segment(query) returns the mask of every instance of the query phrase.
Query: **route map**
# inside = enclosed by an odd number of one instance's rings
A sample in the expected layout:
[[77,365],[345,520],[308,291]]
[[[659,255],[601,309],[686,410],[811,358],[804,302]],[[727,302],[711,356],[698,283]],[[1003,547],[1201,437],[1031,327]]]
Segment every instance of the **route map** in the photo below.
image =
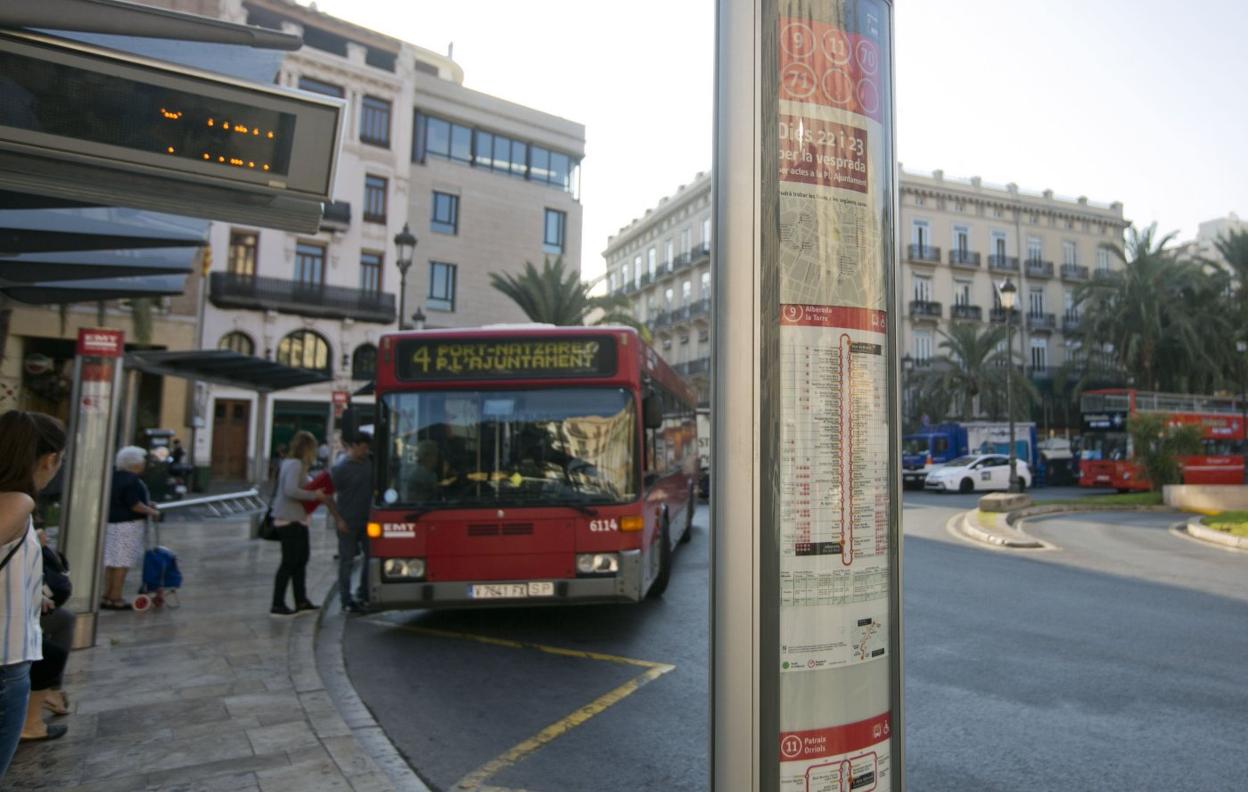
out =
[[870,792],[889,789],[891,700],[887,695],[825,709],[818,698],[890,673],[891,521],[888,347],[891,318],[884,242],[891,211],[892,157],[885,121],[892,108],[887,8],[878,0],[783,0],[778,25],[778,141],[780,448],[779,683],[799,704],[781,708],[780,787],[787,792]]

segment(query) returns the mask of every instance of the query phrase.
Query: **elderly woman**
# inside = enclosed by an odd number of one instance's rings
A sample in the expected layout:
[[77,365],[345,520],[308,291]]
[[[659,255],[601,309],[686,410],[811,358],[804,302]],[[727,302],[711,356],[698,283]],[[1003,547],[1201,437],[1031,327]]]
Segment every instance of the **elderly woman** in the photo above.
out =
[[117,452],[110,500],[109,515],[104,544],[105,589],[100,608],[112,610],[129,610],[133,606],[122,597],[127,571],[141,559],[144,548],[145,517],[159,518],[159,512],[150,503],[150,496],[140,474],[144,471],[147,453],[143,448],[128,446]]

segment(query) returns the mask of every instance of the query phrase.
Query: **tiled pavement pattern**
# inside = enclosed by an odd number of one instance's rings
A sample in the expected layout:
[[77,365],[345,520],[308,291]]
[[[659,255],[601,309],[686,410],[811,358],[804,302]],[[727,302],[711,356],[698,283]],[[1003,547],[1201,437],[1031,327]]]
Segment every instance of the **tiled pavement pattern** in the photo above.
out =
[[[391,746],[348,685],[342,669],[340,613],[325,613],[318,649],[327,681],[317,672],[317,614],[281,618],[268,615],[273,575],[280,557],[277,544],[249,539],[246,523],[166,523],[161,540],[178,554],[184,577],[180,608],[135,612],[102,612],[96,648],[71,653],[65,687],[71,699],[71,715],[56,720],[68,724],[69,734],[54,742],[22,744],[2,785],[5,790],[55,790],[59,792],[133,792],[138,789],[189,792],[371,792],[425,789]],[[334,536],[318,521],[313,527],[308,586],[311,598],[320,604],[334,581]],[[126,581],[129,596],[140,582],[137,568]]]

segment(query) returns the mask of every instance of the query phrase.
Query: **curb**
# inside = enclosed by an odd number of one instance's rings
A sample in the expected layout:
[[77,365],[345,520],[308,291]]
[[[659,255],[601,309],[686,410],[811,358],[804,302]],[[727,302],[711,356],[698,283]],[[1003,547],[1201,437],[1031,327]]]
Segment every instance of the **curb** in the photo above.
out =
[[977,540],[994,546],[1021,549],[1042,549],[1046,545],[1018,530],[1019,536],[1012,537],[992,532],[980,526],[978,519],[974,515],[980,513],[976,510],[965,512],[962,516],[962,529],[965,534]]
[[[397,792],[432,792],[421,779],[387,736],[356,692],[346,671],[343,638],[346,618],[338,604],[338,585],[331,585],[309,640],[305,657],[313,658],[314,669],[346,735],[351,736],[364,755],[360,757],[372,772],[383,775]],[[341,768],[346,776],[353,770],[359,774],[355,761],[352,766]]]
[[1186,524],[1186,530],[1189,535],[1199,540],[1243,551],[1248,551],[1248,537],[1237,537],[1201,525],[1198,521],[1189,519]]

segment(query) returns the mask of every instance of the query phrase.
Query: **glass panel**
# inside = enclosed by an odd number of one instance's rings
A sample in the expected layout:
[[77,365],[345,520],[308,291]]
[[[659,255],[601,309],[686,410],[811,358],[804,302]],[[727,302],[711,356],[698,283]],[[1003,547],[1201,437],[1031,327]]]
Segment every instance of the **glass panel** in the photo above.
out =
[[476,156],[475,160],[476,164],[487,167],[492,167],[493,157],[494,136],[487,132],[477,131],[476,136]]
[[494,169],[505,170],[509,168],[511,140],[500,136],[495,136],[493,143],[493,161],[492,166]]
[[512,141],[511,146],[511,172],[515,175],[525,176],[527,168],[527,147],[525,143],[518,141]]
[[447,122],[440,119],[430,117],[427,122],[426,133],[426,147],[427,153],[445,157],[450,156],[450,126]]
[[454,159],[465,162],[471,161],[471,129],[460,125],[452,125],[451,138],[451,145],[450,156]]
[[550,160],[551,182],[565,190],[570,189],[570,170],[569,157],[566,155],[552,152]]
[[545,182],[550,180],[551,176],[550,171],[550,151],[536,146],[532,146],[530,151],[531,159],[530,179]]
[[582,389],[491,391],[410,392],[386,394],[388,443],[384,453],[385,487],[396,491],[400,505],[435,507],[490,507],[569,503],[616,503],[632,501],[637,497],[635,410],[632,395],[624,389]]

